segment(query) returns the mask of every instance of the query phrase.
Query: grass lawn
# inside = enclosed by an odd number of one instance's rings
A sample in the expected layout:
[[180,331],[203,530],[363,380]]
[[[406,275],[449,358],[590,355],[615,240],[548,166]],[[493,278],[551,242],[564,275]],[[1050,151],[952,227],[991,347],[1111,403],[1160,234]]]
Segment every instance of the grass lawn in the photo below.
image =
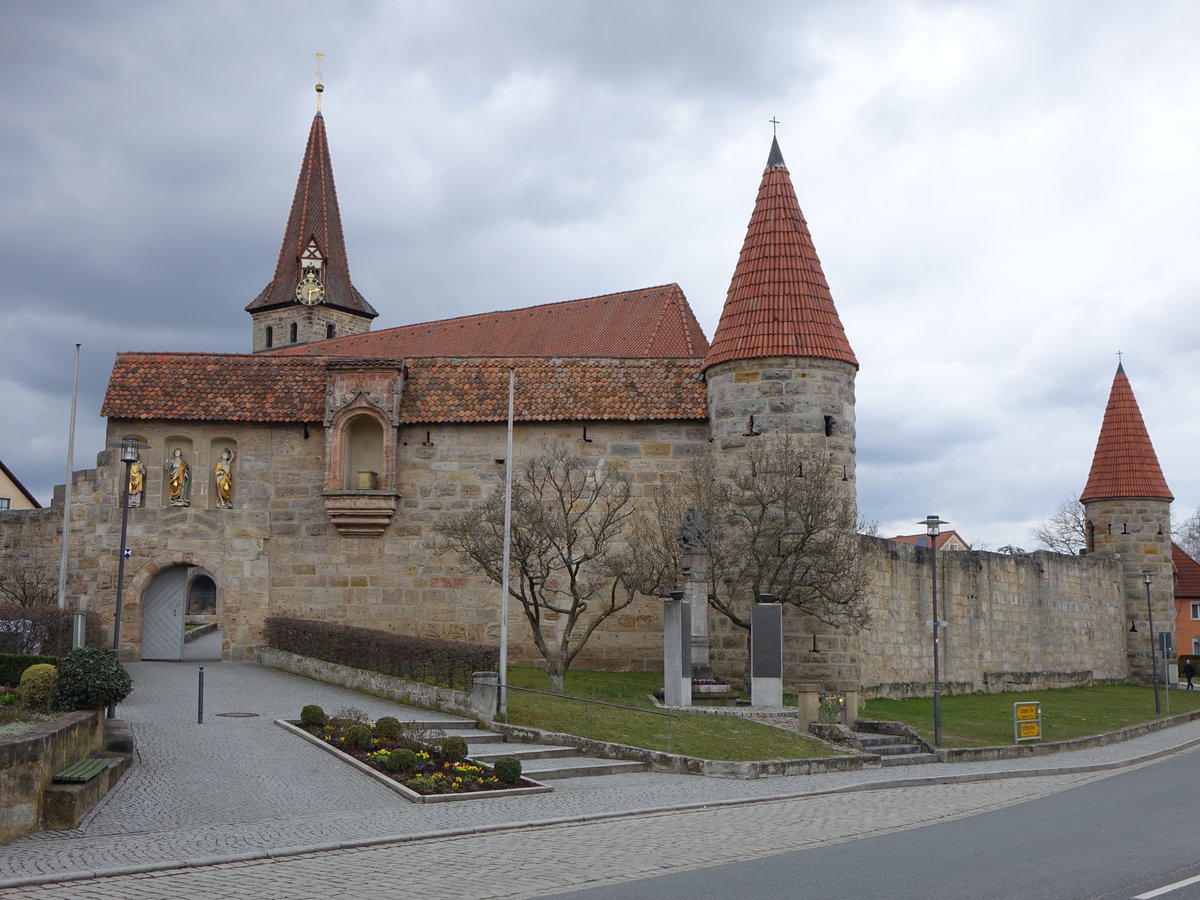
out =
[[[792,733],[735,717],[680,713],[679,719],[581,703],[558,697],[510,691],[507,722],[655,750],[717,760],[742,761],[811,758],[834,754],[826,745]],[[627,673],[569,670],[565,680],[565,694],[643,709],[655,709],[648,696],[662,687],[662,673]],[[509,667],[509,686],[549,691],[549,680],[543,669],[529,667]]]
[[[1013,702],[1040,701],[1044,741],[1057,741],[1107,732],[1156,719],[1153,688],[1146,686],[1124,685],[1104,685],[1056,690],[946,696],[941,697],[942,721],[942,746],[966,748],[983,746],[1013,744]],[[875,699],[867,702],[861,714],[863,718],[903,722],[913,726],[929,743],[933,741],[933,698],[904,700]],[[1200,691],[1170,691],[1169,706],[1171,715],[1200,709]],[[1167,713],[1168,699],[1160,689],[1164,717]]]

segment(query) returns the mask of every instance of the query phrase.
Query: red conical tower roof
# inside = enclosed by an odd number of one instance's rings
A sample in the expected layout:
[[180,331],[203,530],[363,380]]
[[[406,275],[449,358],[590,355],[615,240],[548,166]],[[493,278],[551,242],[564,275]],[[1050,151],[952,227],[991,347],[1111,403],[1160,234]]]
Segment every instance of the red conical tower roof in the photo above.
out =
[[303,162],[274,277],[253,302],[246,306],[246,312],[255,312],[296,303],[295,289],[303,274],[304,263],[302,257],[313,244],[322,259],[319,276],[325,287],[324,304],[370,318],[379,314],[359,293],[351,282],[323,115],[318,111],[312,123]]
[[1080,497],[1081,501],[1114,498],[1146,498],[1170,500],[1174,499],[1166,483],[1130,384],[1123,367],[1119,364],[1112,386],[1087,483]]
[[773,139],[771,150],[739,259],[728,292],[723,311],[703,366],[705,370],[721,362],[737,359],[789,356],[809,356],[839,360],[858,366],[836,309],[777,141]]

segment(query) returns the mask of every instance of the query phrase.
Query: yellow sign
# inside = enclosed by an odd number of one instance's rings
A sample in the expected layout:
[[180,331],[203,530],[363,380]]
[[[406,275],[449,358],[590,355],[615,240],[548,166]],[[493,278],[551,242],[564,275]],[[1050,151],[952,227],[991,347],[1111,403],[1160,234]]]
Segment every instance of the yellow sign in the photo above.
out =
[[1040,714],[1039,707],[1040,703],[1024,703],[1022,704],[1014,704],[1014,715],[1017,720],[1023,722],[1037,720]]
[[1041,729],[1041,724],[1037,721],[1023,721],[1018,724],[1018,731],[1019,739],[1035,739],[1040,737]]

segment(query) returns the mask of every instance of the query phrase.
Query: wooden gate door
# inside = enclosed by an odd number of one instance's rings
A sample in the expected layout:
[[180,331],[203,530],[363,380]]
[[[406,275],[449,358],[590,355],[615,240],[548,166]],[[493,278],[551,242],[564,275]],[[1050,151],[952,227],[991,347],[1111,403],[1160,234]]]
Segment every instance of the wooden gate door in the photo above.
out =
[[184,628],[184,608],[186,596],[187,566],[175,566],[158,574],[147,588],[143,596],[143,621],[141,658],[145,660],[180,660],[182,655]]

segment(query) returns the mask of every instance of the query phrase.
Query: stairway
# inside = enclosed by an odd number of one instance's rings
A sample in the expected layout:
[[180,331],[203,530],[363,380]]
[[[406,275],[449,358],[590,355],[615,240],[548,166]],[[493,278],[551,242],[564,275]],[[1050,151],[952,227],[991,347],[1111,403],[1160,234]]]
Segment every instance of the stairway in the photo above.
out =
[[895,735],[861,732],[855,731],[854,736],[865,752],[879,755],[882,767],[913,765],[937,762],[938,758],[936,754],[927,751],[922,745],[902,736]]
[[477,727],[473,720],[463,718],[421,723],[422,727],[462,737],[467,741],[469,759],[490,765],[502,757],[512,757],[521,761],[523,775],[537,781],[589,776],[632,773],[646,771],[647,765],[641,762],[581,756],[576,748],[557,745],[507,742],[503,735]]

